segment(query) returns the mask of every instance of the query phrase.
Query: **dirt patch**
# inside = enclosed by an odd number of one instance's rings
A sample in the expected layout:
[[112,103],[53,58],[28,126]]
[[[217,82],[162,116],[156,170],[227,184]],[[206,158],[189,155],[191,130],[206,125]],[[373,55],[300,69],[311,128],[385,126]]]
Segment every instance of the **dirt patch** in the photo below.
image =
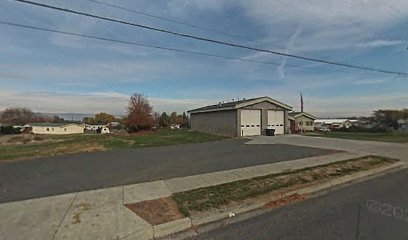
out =
[[288,196],[272,201],[269,202],[264,205],[267,208],[276,208],[290,205],[296,202],[302,201],[306,199],[306,195],[304,194],[296,194],[298,193]]
[[91,209],[90,204],[86,203],[81,203],[75,206],[77,208],[72,218],[72,222],[71,223],[72,225],[75,224],[81,223],[80,215],[84,212],[89,210]]
[[31,141],[31,139],[27,138],[24,136],[15,136],[13,137],[9,139],[8,139],[7,143],[23,143],[27,141]]
[[156,199],[130,204],[124,205],[151,224],[154,225],[160,224],[179,219],[184,218],[184,215],[179,211],[177,203],[170,197]]

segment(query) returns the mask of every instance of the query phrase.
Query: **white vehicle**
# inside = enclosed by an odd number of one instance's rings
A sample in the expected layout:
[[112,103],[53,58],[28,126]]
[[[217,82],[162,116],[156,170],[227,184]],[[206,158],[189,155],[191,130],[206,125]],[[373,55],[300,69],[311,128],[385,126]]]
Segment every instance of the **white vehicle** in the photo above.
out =
[[105,127],[102,128],[100,133],[102,134],[106,134],[110,133],[110,132],[109,128]]
[[322,132],[330,132],[331,130],[329,128],[325,127],[320,127],[318,130]]

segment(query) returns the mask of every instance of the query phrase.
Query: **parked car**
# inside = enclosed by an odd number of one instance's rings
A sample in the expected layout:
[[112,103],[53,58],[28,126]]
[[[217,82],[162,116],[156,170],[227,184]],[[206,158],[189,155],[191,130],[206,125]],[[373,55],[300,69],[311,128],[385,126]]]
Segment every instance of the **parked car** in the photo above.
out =
[[322,127],[318,128],[318,131],[325,132],[330,132],[331,130],[329,128],[325,127]]

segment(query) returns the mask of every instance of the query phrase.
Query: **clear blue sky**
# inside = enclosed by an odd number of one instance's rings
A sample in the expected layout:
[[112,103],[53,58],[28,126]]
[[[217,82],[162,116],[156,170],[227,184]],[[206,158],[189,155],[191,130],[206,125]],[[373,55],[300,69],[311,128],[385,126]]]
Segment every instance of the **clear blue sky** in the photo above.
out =
[[[144,93],[149,97],[156,111],[182,111],[231,99],[269,96],[293,106],[295,110],[299,110],[299,91],[304,92],[305,110],[320,116],[334,116],[367,115],[373,110],[381,108],[408,108],[408,78],[377,73],[373,73],[308,62],[262,53],[211,44],[89,18],[40,8],[7,0],[1,0],[0,5],[0,20],[85,34],[89,34],[135,42],[261,61],[276,62],[278,66],[226,60],[131,46],[121,44],[21,29],[0,25],[0,110],[12,106],[29,107],[36,111],[91,113],[103,111],[123,115],[129,95],[134,92]],[[241,38],[235,38],[204,31],[100,5],[84,0],[63,1],[59,0],[32,0],[181,32],[258,47],[329,60],[398,71],[408,72],[408,0],[276,0],[272,1],[258,0],[237,1],[229,0],[171,0],[161,1],[99,0],[235,35]]]

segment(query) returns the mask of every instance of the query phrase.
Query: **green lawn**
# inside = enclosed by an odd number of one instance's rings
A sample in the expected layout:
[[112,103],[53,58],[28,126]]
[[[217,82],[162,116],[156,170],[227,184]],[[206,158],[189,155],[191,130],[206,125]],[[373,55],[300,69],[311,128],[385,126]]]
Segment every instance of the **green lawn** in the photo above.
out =
[[82,152],[101,151],[117,149],[123,149],[158,146],[173,145],[191,143],[197,143],[225,139],[226,137],[211,134],[203,133],[181,129],[177,130],[166,130],[168,129],[154,132],[148,132],[133,134],[102,134],[98,135],[94,134],[66,135],[17,135],[13,137],[7,136],[0,136],[0,160],[24,159],[45,156],[51,156]]
[[379,133],[372,133],[350,132],[330,132],[328,133],[309,133],[305,135],[310,136],[316,136],[323,137],[338,138],[349,139],[360,140],[377,141],[386,142],[407,143],[408,143],[408,133],[406,132],[401,132]]

